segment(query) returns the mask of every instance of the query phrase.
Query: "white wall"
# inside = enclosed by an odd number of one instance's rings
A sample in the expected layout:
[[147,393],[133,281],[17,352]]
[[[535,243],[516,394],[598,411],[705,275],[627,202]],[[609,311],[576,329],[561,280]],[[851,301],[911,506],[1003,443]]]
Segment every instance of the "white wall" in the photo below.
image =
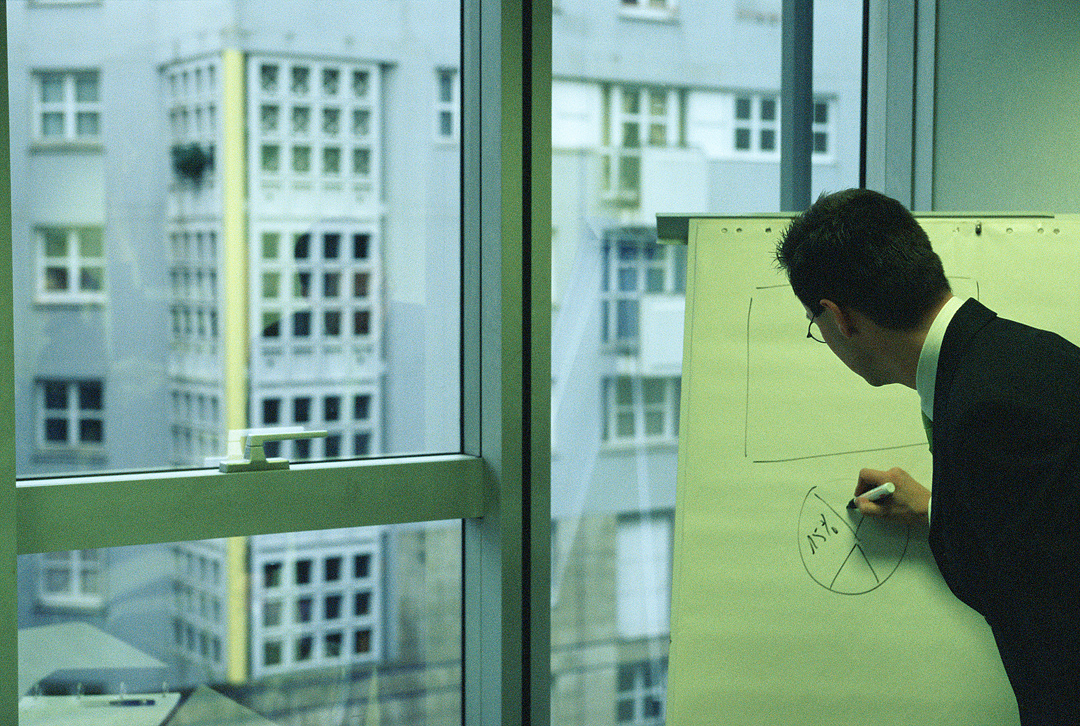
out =
[[938,3],[933,208],[939,210],[1080,212],[1080,4],[1073,0],[972,0]]

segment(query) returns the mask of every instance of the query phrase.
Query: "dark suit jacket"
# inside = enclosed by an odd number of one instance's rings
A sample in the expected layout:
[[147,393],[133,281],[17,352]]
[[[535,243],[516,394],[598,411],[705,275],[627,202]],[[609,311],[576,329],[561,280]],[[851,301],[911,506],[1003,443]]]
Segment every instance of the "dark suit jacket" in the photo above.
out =
[[933,427],[933,505],[929,544],[944,578],[956,596],[985,616],[992,628],[1019,705],[1023,723],[1080,723],[1080,349],[1057,335],[998,317],[979,302],[970,299],[957,311],[943,339],[936,376]]

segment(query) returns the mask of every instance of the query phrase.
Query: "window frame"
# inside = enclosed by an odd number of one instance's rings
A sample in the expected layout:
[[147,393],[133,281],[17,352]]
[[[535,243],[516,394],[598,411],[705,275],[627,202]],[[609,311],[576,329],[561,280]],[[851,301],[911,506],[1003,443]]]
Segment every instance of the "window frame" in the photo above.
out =
[[[435,117],[433,126],[435,142],[443,144],[457,144],[460,140],[460,122],[458,111],[460,107],[461,93],[461,75],[458,69],[446,67],[435,68],[436,88],[434,113]],[[448,82],[451,99],[446,99],[442,97],[443,82]],[[442,122],[445,115],[450,119],[450,133],[445,133]]]
[[[45,305],[102,305],[107,301],[106,256],[106,244],[101,225],[41,225],[35,225],[33,232],[35,252],[34,268],[35,288],[34,302]],[[67,274],[65,290],[50,290],[48,283],[48,270],[62,268]],[[66,253],[62,256],[47,256],[49,234],[62,234],[64,238]],[[82,255],[80,249],[85,236],[97,234],[101,250],[101,256]],[[82,275],[86,270],[98,269],[100,286],[96,289],[82,289]]]
[[[656,445],[676,446],[678,439],[678,430],[681,389],[681,376],[637,375],[623,375],[604,376],[602,380],[604,422],[600,440],[604,448],[610,450]],[[661,431],[649,434],[646,419],[650,413],[661,415]],[[646,400],[646,385],[656,386],[661,394],[661,400],[651,402]],[[620,421],[624,421],[626,416],[630,417],[632,431],[627,434],[621,432]],[[629,393],[630,401],[626,403],[624,393]]]
[[[601,134],[604,141],[601,151],[603,162],[601,185],[605,199],[634,205],[640,199],[643,157],[646,149],[678,147],[685,121],[680,88],[675,86],[626,82],[604,85],[602,129]],[[660,93],[664,100],[664,111],[655,115],[650,108],[652,97]],[[661,124],[663,128],[663,143],[654,143],[650,132]],[[636,143],[627,143],[626,129],[629,124],[637,127]],[[627,111],[624,106],[632,94],[637,94],[638,111]]]
[[[32,71],[33,103],[33,119],[31,127],[31,137],[35,144],[46,146],[63,145],[100,146],[103,142],[104,135],[102,113],[101,98],[102,74],[100,69],[91,68],[69,69],[37,68]],[[80,101],[76,99],[76,77],[81,74],[94,74],[99,101]],[[62,80],[63,98],[61,102],[49,103],[45,102],[42,97],[43,83],[46,75],[59,75]],[[63,133],[57,136],[47,136],[44,132],[43,115],[49,111],[61,113],[63,128]],[[79,134],[78,129],[78,117],[80,113],[94,113],[97,117],[96,134]]]
[[[463,555],[462,722],[473,724],[542,724],[548,722],[550,495],[550,349],[550,0],[464,0],[462,12],[462,452],[295,465],[285,471],[222,474],[212,469],[95,475],[15,481],[14,390],[0,386],[0,410],[6,418],[0,443],[0,461],[11,485],[1,490],[0,543],[8,566],[0,574],[0,589],[14,594],[17,554],[369,525],[461,519]],[[0,256],[0,300],[11,309],[12,285],[9,130],[10,101],[0,123],[0,232],[5,253]],[[17,672],[17,598],[3,598],[8,637],[0,639],[0,667]],[[11,323],[0,325],[0,373],[14,380],[14,337]],[[0,688],[0,721],[17,722],[17,679],[6,679]],[[6,7],[3,19],[2,97],[8,99]],[[180,507],[200,517],[171,516]]]
[[[104,604],[104,588],[100,579],[102,560],[106,555],[100,550],[91,549],[46,553],[40,555],[38,565],[42,572],[37,595],[39,603],[50,608],[71,611],[75,610],[92,611],[101,609]],[[45,573],[50,570],[67,572],[69,587],[63,591],[47,588],[48,577]],[[95,573],[98,577],[96,589],[86,587],[85,575],[89,572]],[[89,552],[95,553],[93,558],[86,557]]]
[[[38,454],[45,456],[79,454],[90,455],[103,453],[106,434],[105,426],[106,418],[106,382],[101,379],[51,378],[38,378],[35,382],[34,400],[35,418],[35,447]],[[66,424],[64,441],[48,438],[46,423],[47,419],[62,419]],[[96,385],[98,389],[99,408],[81,406],[82,393],[81,386]],[[51,385],[63,387],[66,405],[62,408],[49,408],[47,388]],[[85,441],[82,435],[82,423],[95,421],[99,424],[101,437],[99,441]]]

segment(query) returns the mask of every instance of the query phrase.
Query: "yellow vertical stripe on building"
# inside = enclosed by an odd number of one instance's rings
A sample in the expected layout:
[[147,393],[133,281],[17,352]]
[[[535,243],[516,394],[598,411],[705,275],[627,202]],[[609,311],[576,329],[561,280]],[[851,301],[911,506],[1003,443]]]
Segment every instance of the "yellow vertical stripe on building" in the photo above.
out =
[[249,597],[247,555],[247,537],[231,537],[226,540],[226,569],[228,574],[227,587],[227,664],[226,677],[229,683],[240,684],[248,681],[248,625]]
[[[237,49],[227,48],[222,51],[222,146],[221,153],[223,289],[222,337],[224,356],[224,402],[225,424],[228,429],[248,428],[248,360],[249,352],[248,265],[246,175],[246,100],[244,54]],[[228,580],[227,629],[227,679],[234,684],[248,680],[248,578],[246,537],[227,539],[226,552]]]
[[225,401],[226,426],[231,429],[247,428],[248,424],[247,409],[248,381],[248,250],[246,230],[247,205],[246,192],[246,160],[244,56],[238,49],[225,49],[222,54],[223,101],[222,169],[221,178],[223,194],[222,204],[223,252],[223,330]]

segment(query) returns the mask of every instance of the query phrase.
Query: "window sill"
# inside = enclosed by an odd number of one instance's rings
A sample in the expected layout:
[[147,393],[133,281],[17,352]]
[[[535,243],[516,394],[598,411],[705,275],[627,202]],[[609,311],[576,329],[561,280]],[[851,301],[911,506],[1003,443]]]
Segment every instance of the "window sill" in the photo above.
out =
[[601,453],[609,453],[613,454],[624,453],[632,453],[643,449],[651,451],[677,453],[678,442],[677,437],[673,438],[661,438],[653,439],[602,441],[600,447]]
[[100,154],[104,153],[104,143],[100,140],[87,141],[63,139],[54,141],[38,139],[31,142],[29,151],[33,154],[60,154],[67,153]]
[[[769,154],[758,152],[730,152],[732,153],[717,157],[713,159],[720,161],[776,164],[780,162],[780,156],[778,152]],[[811,156],[811,163],[816,166],[824,166],[836,164],[836,158],[832,155],[818,155],[816,154]]]
[[105,295],[85,296],[46,296],[39,293],[34,299],[35,306],[47,307],[51,308],[62,307],[80,308],[85,307],[103,307],[107,300]]
[[104,598],[99,596],[52,595],[39,594],[37,606],[44,609],[86,613],[99,611],[104,608]]
[[74,446],[50,446],[39,444],[32,458],[35,463],[58,465],[76,465],[81,469],[90,469],[99,470],[105,467],[108,460],[104,448],[93,448]]
[[630,21],[640,21],[667,24],[677,24],[679,20],[677,11],[673,9],[633,8],[622,7],[619,11],[620,18]]

